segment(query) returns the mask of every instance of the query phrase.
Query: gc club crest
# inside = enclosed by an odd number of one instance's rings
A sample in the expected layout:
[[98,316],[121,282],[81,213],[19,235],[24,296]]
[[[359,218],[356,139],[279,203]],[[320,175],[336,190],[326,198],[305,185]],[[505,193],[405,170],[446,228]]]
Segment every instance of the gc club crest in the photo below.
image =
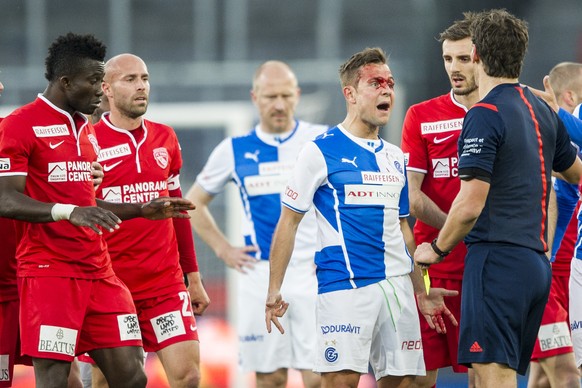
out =
[[163,169],[165,169],[168,165],[169,156],[168,155],[167,149],[163,147],[161,147],[153,150],[153,155],[158,165]]
[[[93,134],[89,134],[88,137],[89,142],[91,143],[93,147],[96,154],[99,155],[101,149],[96,138]],[[51,147],[52,149],[52,146]]]

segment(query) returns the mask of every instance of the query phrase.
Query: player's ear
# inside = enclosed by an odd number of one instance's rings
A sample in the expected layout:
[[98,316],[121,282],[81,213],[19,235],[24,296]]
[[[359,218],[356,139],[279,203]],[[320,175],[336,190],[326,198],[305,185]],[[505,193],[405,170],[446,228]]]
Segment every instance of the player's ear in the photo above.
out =
[[110,94],[111,90],[110,84],[104,81],[101,84],[102,89],[104,94],[108,97],[109,97],[109,92]]
[[355,98],[356,91],[354,87],[350,85],[346,85],[348,86],[343,87],[342,91],[345,98],[348,103],[355,103],[356,99]]
[[258,99],[256,92],[255,94],[255,90],[254,88],[250,90],[250,94],[251,100],[255,105],[257,101],[257,97]]
[[69,88],[71,83],[69,77],[67,76],[63,76],[59,77],[58,81],[61,87],[66,90],[67,89]]

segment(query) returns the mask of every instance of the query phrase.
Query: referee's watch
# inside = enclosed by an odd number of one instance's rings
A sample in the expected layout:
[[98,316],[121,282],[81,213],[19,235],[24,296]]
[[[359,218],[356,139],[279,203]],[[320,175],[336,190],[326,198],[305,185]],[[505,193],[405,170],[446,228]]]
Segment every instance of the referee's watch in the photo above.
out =
[[439,256],[444,259],[445,257],[451,253],[451,251],[444,251],[440,250],[436,244],[437,238],[436,238],[432,241],[431,246],[431,247],[435,253]]

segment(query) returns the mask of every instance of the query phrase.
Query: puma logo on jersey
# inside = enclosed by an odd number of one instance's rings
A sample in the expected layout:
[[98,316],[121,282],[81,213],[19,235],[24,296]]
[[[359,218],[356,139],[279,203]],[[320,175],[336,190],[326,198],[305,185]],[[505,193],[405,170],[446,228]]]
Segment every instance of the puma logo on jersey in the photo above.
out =
[[355,167],[358,168],[357,163],[356,165],[356,160],[357,156],[353,158],[353,160],[348,159],[346,158],[342,158],[341,161],[343,163],[347,163],[351,164]]
[[321,139],[324,139],[328,137],[334,136],[334,134],[332,133],[326,132],[322,135]]
[[246,159],[250,159],[258,163],[258,155],[260,152],[261,151],[257,150],[253,153],[249,152],[245,152],[244,157]]

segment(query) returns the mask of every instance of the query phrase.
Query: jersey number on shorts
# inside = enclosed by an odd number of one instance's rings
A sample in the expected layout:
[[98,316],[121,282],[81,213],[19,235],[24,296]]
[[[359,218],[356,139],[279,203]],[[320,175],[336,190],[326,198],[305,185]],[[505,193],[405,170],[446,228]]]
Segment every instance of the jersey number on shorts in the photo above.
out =
[[193,315],[191,309],[191,300],[188,292],[181,291],[183,292],[179,292],[179,296],[182,301],[183,301],[182,314],[185,317],[191,316]]

